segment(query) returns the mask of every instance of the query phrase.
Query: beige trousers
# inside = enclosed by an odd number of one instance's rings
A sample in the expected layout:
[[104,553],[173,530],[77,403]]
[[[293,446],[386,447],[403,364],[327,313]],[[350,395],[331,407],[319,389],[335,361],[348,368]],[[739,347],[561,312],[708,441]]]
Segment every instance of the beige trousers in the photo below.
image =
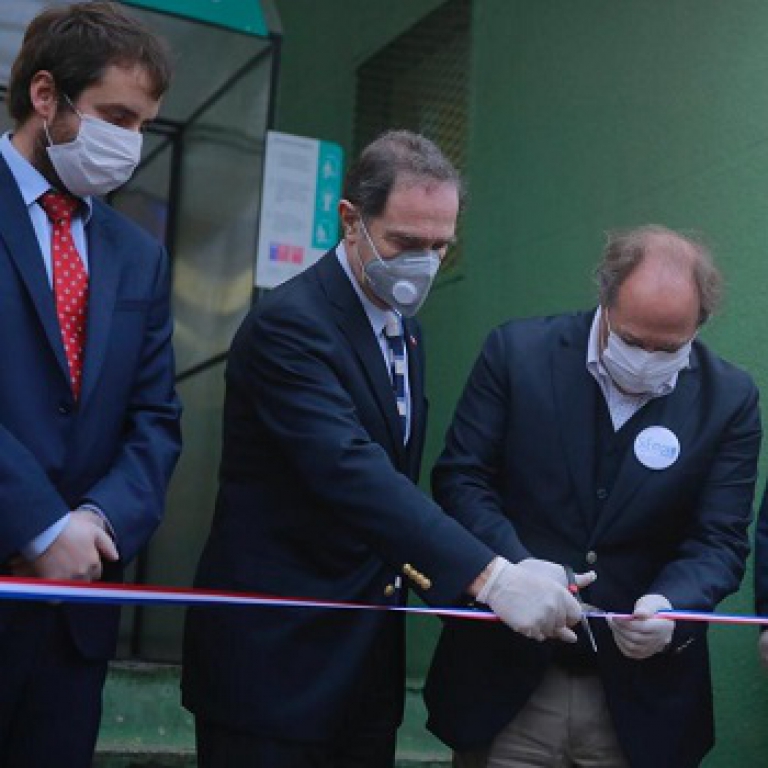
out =
[[475,752],[454,753],[453,768],[630,768],[619,744],[606,702],[603,687],[598,675],[580,672],[571,672],[553,664],[528,702],[509,725],[496,736],[489,749]]

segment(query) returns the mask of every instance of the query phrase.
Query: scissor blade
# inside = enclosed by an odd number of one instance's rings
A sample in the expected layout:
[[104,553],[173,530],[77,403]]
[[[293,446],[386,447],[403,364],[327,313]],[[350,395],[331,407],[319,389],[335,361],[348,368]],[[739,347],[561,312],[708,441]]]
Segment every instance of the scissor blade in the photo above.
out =
[[582,615],[581,623],[586,635],[588,636],[593,652],[597,653],[598,651],[597,644],[587,617]]

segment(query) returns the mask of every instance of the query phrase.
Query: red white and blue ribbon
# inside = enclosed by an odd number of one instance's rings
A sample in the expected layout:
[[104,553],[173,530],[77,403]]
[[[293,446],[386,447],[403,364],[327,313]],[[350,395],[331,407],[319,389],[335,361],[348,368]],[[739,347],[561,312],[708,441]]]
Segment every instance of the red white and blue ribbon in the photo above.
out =
[[0,577],[0,600],[52,602],[71,602],[101,604],[158,606],[165,605],[185,606],[208,605],[277,607],[399,612],[496,621],[497,617],[493,613],[469,608],[434,608],[410,606],[379,605],[351,602],[283,597],[259,594],[196,589],[114,584],[101,582],[59,581],[12,577]]
[[[499,621],[493,612],[471,608],[443,608],[412,606],[380,605],[352,602],[282,597],[253,593],[116,584],[98,582],[58,581],[0,576],[0,600],[52,602],[70,602],[119,605],[172,606],[216,605],[338,610],[379,611],[490,621]],[[768,616],[725,614],[677,610],[661,611],[657,616],[676,621],[704,622],[712,624],[768,626]],[[603,611],[587,611],[585,617],[597,619],[630,619],[632,614]]]

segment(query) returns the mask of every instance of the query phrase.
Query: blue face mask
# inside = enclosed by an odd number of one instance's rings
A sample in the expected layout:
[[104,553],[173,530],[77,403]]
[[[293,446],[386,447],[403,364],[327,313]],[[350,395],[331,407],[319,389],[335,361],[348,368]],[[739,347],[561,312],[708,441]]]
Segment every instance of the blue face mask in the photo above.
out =
[[364,265],[357,254],[365,279],[376,296],[389,306],[408,318],[415,315],[424,303],[440,266],[440,255],[432,250],[404,252],[390,258],[382,259],[375,246],[361,216],[360,221],[362,230],[376,258]]

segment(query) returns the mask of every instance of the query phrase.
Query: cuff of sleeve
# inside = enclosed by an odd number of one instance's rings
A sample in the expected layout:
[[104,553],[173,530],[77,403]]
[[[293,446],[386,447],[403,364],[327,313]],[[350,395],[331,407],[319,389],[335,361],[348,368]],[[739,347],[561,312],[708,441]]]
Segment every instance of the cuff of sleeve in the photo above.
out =
[[50,547],[66,526],[69,520],[70,515],[68,513],[36,537],[26,545],[20,549],[20,553],[25,560],[32,561],[41,556]]
[[477,601],[481,602],[487,605],[494,586],[499,577],[504,569],[509,565],[508,561],[501,557],[496,557],[491,565],[491,571],[485,583],[477,595]]
[[89,511],[99,516],[103,521],[107,532],[112,539],[112,540],[116,542],[116,535],[113,527],[108,518],[101,508],[94,504],[89,502],[85,502],[78,505],[78,510]]

